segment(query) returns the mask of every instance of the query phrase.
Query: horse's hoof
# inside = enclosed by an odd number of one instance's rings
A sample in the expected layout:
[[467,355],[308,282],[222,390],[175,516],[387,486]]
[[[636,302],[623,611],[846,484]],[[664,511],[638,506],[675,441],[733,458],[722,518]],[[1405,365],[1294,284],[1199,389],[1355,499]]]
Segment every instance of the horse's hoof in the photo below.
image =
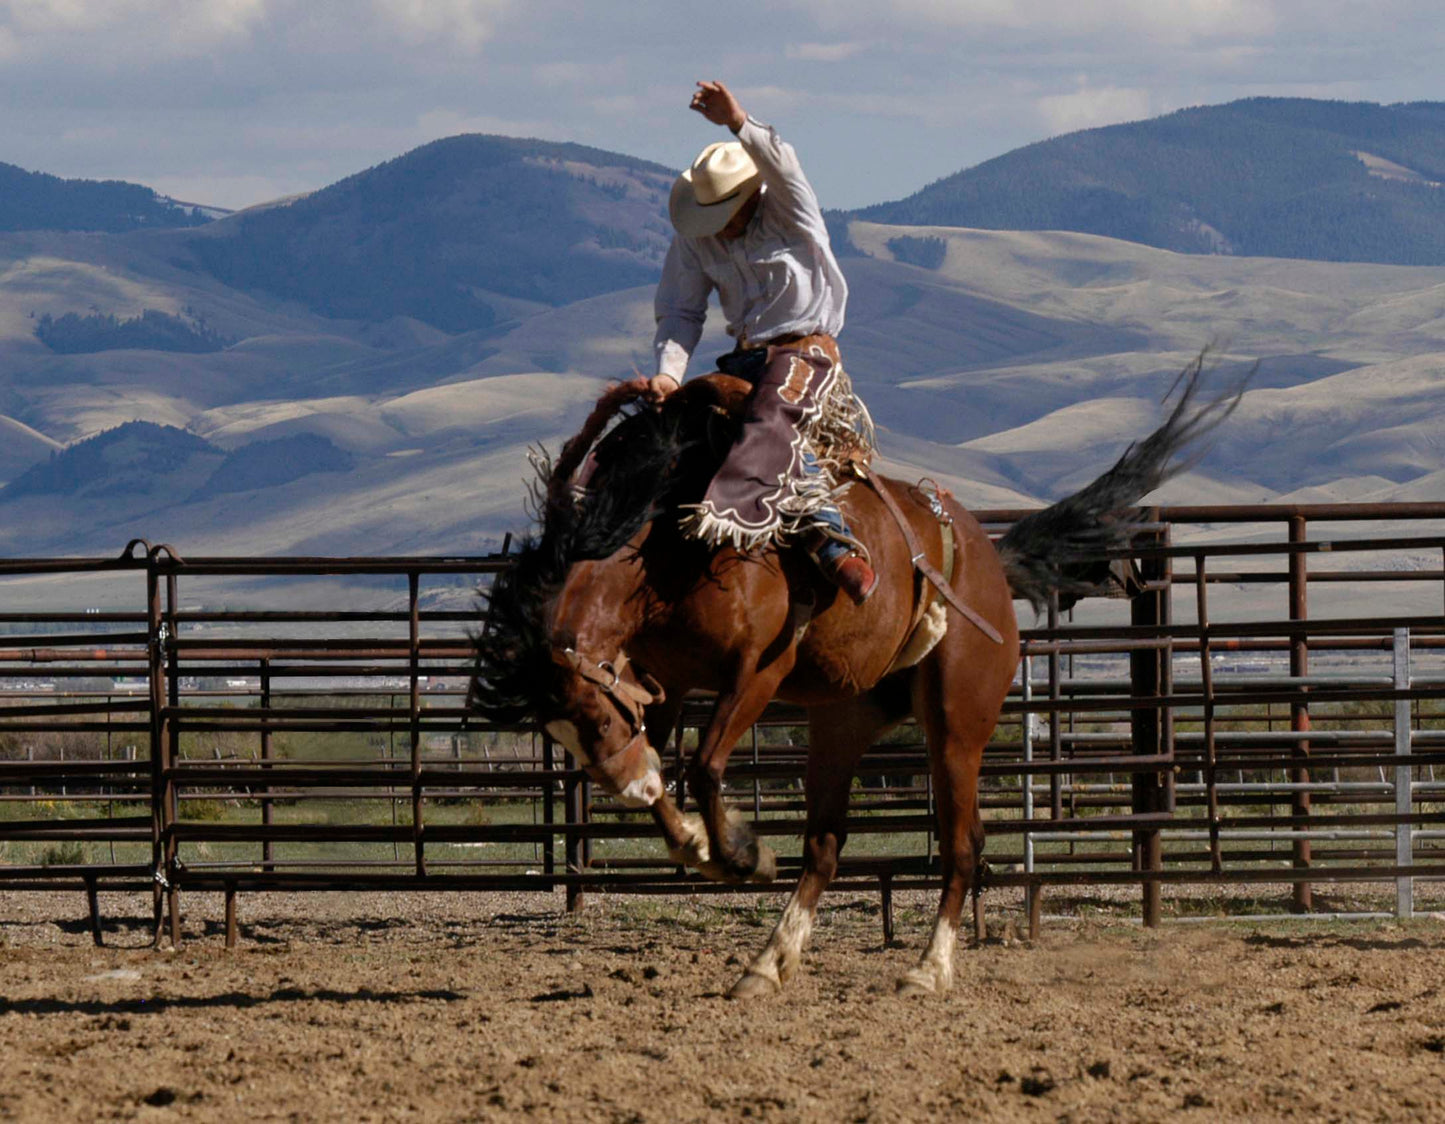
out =
[[771,883],[777,878],[777,857],[772,848],[760,843],[758,847],[757,865],[748,877],[748,881],[755,883]]
[[767,976],[748,970],[733,986],[728,993],[728,999],[743,1000],[760,998],[773,995],[781,991],[779,982]]
[[718,862],[708,861],[695,866],[696,871],[706,879],[710,881],[728,884],[736,884],[738,880],[732,876],[724,865]]
[[936,994],[938,990],[936,982],[931,974],[916,968],[911,970],[897,981],[897,995],[907,997],[929,995]]

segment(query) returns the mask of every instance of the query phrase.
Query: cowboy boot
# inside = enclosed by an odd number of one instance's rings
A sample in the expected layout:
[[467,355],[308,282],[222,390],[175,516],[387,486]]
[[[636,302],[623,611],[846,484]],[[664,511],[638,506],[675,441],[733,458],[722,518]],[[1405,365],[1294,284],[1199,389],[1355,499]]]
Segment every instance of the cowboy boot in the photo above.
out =
[[825,569],[826,575],[858,605],[862,605],[871,595],[877,586],[878,576],[867,560],[856,552],[849,552]]

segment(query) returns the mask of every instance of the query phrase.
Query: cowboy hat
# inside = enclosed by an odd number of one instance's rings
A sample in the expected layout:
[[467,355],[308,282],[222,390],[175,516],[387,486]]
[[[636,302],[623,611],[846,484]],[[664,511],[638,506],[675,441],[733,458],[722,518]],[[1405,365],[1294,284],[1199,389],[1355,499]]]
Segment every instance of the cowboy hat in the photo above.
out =
[[715,142],[702,151],[689,169],[682,172],[673,185],[669,202],[670,217],[675,229],[685,236],[698,237],[718,234],[761,185],[761,175],[755,163],[739,142]]

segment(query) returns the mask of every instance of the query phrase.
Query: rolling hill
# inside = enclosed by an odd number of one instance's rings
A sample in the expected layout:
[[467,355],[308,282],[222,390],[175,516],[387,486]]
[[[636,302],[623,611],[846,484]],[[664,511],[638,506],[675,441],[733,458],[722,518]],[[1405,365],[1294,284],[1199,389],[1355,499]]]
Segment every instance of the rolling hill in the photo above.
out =
[[438,141],[290,203],[243,212],[190,234],[182,240],[204,271],[231,286],[295,300],[328,317],[374,320],[406,315],[451,332],[487,329],[511,316],[510,300],[559,305],[655,279],[671,236],[664,204],[675,173],[661,166],[578,145],[470,135]]
[[120,181],[99,181],[65,179],[0,162],[0,232],[38,229],[113,232],[162,227],[198,226],[210,221],[208,216],[157,195],[152,189]]
[[1434,265],[1445,261],[1445,102],[1386,105],[1256,97],[1224,105],[1192,108],[1151,120],[1077,132],[1021,148],[938,181],[904,199],[862,209],[850,217],[887,224],[1086,232],[1184,252]]
[[[0,232],[0,555],[113,554],[132,536],[172,543],[185,554],[484,553],[521,525],[528,447],[558,447],[607,381],[648,367],[652,285],[668,236],[662,203],[672,173],[655,165],[576,146],[462,136],[428,146],[300,200],[250,210],[197,227],[98,234],[51,230]],[[1153,423],[1176,372],[1211,343],[1221,389],[1260,361],[1251,389],[1212,453],[1160,496],[1172,502],[1419,499],[1437,494],[1445,464],[1445,266],[1316,261],[1286,254],[1184,253],[1102,233],[985,229],[987,222],[925,224],[922,210],[906,224],[831,215],[851,249],[845,361],[880,427],[884,467],[905,476],[932,475],[975,507],[1036,503],[1078,487]],[[1367,153],[1352,160],[1367,186],[1433,199],[1435,107],[1298,107],[1237,103],[1226,116],[1247,133],[1262,112],[1274,129]],[[1131,171],[1091,157],[1114,191],[1128,172],[1147,193],[1165,149],[1149,140]],[[693,370],[729,346],[714,315]],[[1187,156],[1198,124],[1188,113],[1172,125]],[[1065,185],[1079,176],[1065,160],[1055,173]],[[1070,141],[1086,152],[1106,129]]]

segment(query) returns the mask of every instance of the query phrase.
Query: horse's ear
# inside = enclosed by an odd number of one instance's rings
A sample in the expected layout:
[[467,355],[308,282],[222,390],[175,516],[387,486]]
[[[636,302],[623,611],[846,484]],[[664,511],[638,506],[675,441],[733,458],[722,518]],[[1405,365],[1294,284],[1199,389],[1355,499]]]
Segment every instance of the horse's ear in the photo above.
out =
[[555,666],[576,672],[580,666],[581,658],[575,650],[570,648],[554,648],[551,653],[551,661]]
[[634,672],[640,685],[653,696],[650,705],[664,701],[666,696],[664,689],[658,680],[648,672],[639,670],[634,664]]

